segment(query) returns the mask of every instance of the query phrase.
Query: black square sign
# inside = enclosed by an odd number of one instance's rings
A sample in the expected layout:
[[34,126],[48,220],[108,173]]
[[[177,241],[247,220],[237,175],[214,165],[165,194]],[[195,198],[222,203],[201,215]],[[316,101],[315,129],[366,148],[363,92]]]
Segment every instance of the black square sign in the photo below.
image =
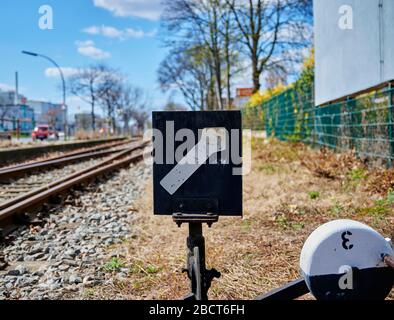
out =
[[153,112],[154,182],[154,213],[158,215],[171,215],[175,213],[209,213],[227,216],[242,216],[242,128],[240,111],[209,111],[205,112]]

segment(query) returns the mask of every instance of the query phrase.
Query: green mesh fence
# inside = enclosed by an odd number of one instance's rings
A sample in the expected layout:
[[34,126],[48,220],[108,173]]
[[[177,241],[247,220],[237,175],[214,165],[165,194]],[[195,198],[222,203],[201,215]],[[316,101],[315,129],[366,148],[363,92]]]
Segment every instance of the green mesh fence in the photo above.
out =
[[391,165],[394,155],[394,114],[393,110],[394,94],[394,89],[388,88],[372,94],[368,94],[354,99],[315,108],[312,89],[301,91],[291,88],[265,102],[261,106],[253,108],[245,108],[243,115],[244,128],[249,128],[253,130],[265,130],[268,137],[275,137],[283,141],[299,141],[318,146],[331,148],[340,151],[354,150],[359,157],[377,159],[383,159],[387,164]]

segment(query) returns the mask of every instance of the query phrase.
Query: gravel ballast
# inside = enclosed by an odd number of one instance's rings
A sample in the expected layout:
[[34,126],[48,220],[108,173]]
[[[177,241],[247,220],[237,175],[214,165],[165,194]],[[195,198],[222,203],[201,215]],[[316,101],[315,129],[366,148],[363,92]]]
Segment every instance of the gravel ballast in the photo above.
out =
[[132,234],[133,212],[133,204],[135,200],[142,196],[146,184],[151,176],[151,169],[142,162],[115,174],[107,181],[89,188],[76,197],[70,203],[53,210],[42,227],[32,227],[18,230],[12,235],[15,240],[11,243],[0,247],[0,299],[59,299],[68,298],[79,299],[84,298],[87,290],[98,285],[111,284],[114,280],[123,276],[122,270],[108,272],[108,262],[117,255],[110,247],[130,238]]
[[111,158],[113,156],[108,156],[106,157],[96,158],[68,165],[63,167],[50,169],[44,172],[33,172],[33,173],[20,178],[5,182],[0,182],[0,203],[5,202],[25,193],[37,188],[45,186],[57,180],[62,179],[68,176],[85,169],[91,167],[97,166],[102,162]]

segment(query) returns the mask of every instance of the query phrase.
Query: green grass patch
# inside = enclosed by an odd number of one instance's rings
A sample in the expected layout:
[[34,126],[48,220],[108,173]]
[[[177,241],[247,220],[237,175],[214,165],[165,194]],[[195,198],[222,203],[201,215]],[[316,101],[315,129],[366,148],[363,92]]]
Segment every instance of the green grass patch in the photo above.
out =
[[145,269],[148,274],[155,274],[159,272],[160,270],[157,266],[149,264],[146,268],[147,269]]
[[241,224],[244,230],[248,232],[250,231],[252,222],[250,220],[246,219],[245,219],[241,221]]
[[129,268],[129,272],[132,274],[155,274],[159,273],[161,269],[158,267],[152,264],[143,265],[145,264],[141,261],[137,261]]
[[283,215],[279,216],[277,216],[275,220],[280,227],[284,229],[287,229],[289,225],[289,221],[287,217]]
[[304,222],[300,222],[292,221],[290,219],[283,215],[279,216],[277,216],[275,220],[278,225],[283,229],[291,229],[297,231],[301,230],[305,227],[305,223]]
[[104,270],[112,272],[113,271],[117,271],[124,267],[124,265],[122,261],[119,258],[113,257],[111,260],[104,265]]
[[358,168],[351,170],[347,175],[348,179],[354,182],[359,182],[367,178],[367,171],[363,168]]
[[263,164],[265,165],[260,165],[258,168],[259,171],[262,172],[263,172],[268,175],[272,175],[276,173],[277,172],[277,168],[276,170],[275,166],[268,164]]
[[378,200],[375,201],[373,206],[367,207],[360,210],[362,214],[366,214],[367,215],[378,219],[383,218],[393,210],[392,205],[393,207],[394,201],[394,192],[390,190],[388,194],[384,199]]
[[291,224],[291,228],[296,231],[300,231],[300,230],[304,229],[305,225],[305,223],[303,222],[295,222]]
[[308,195],[311,200],[315,200],[319,198],[320,197],[320,193],[316,191],[311,191],[313,192],[309,192]]
[[337,201],[335,201],[329,212],[331,216],[338,217],[345,211],[345,208]]

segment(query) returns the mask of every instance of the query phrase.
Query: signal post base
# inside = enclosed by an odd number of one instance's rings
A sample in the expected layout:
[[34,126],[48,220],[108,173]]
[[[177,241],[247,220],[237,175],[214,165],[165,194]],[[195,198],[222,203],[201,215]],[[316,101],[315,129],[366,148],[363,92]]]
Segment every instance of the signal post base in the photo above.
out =
[[186,296],[183,300],[208,300],[208,291],[214,278],[218,278],[222,275],[216,269],[207,270],[205,263],[205,240],[203,236],[203,224],[207,223],[210,228],[219,219],[218,215],[208,214],[187,214],[177,213],[172,215],[174,221],[180,228],[183,223],[189,224],[189,235],[187,239],[187,267],[183,270],[188,276],[191,282],[191,293]]

